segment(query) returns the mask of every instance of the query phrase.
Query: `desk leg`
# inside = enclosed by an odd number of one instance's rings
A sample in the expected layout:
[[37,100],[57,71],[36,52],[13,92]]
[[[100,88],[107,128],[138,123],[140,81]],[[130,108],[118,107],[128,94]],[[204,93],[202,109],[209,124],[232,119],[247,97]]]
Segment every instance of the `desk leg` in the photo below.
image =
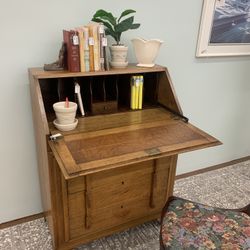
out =
[[176,169],[177,163],[178,155],[175,155],[171,156],[170,170],[168,182],[168,190],[166,199],[167,201],[169,197],[173,195],[174,186],[176,173]]
[[61,180],[62,194],[63,200],[62,198],[63,204],[63,208],[64,224],[64,228],[65,242],[69,241],[69,215],[68,200],[67,183],[62,174],[61,176]]

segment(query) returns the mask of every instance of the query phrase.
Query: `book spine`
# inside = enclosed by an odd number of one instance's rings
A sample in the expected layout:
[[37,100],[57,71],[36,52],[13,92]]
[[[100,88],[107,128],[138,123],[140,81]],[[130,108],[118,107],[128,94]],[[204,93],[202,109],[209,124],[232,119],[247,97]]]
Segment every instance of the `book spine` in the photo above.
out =
[[135,109],[138,109],[139,107],[139,84],[140,86],[139,82],[140,80],[138,76],[135,76]]
[[70,38],[69,31],[63,30],[63,39],[64,43],[66,46],[66,67],[68,71],[71,67],[71,62],[69,52],[69,48]]
[[78,40],[78,33],[74,31],[73,31],[69,34],[71,34],[70,40],[71,46],[70,45],[72,53],[71,56],[72,63],[70,64],[72,65],[71,70],[73,72],[80,72],[80,63],[79,46],[79,42],[78,44],[74,44],[73,40],[75,36]]
[[[109,62],[108,59],[108,55],[107,46],[105,46],[104,49],[104,67],[106,71],[110,70]],[[104,35],[104,38],[107,44],[107,39]]]
[[105,70],[105,48],[106,44],[104,34],[104,25],[101,23],[99,26],[99,35],[100,51],[100,70]]
[[99,71],[100,69],[100,49],[99,32],[99,24],[97,25],[93,25],[93,30],[94,46],[94,69],[95,71]]
[[89,44],[89,31],[88,27],[83,27],[84,37],[84,55],[85,67],[85,71],[88,72],[90,71],[90,59]]
[[89,48],[89,63],[90,71],[94,71],[95,70],[94,63],[94,43],[93,30],[93,26],[89,26],[89,36],[88,40]]
[[74,42],[76,38],[77,41],[78,39],[78,35],[77,31],[65,31],[64,29],[63,34],[63,38],[67,48],[67,62],[68,70],[72,72],[80,72],[80,63],[79,48],[79,44],[76,43],[78,42]]
[[132,110],[136,109],[135,98],[136,98],[135,96],[136,92],[135,83],[135,78],[133,75],[131,78],[131,93],[130,106]]
[[81,72],[85,72],[86,71],[85,68],[85,62],[84,47],[85,47],[84,43],[85,43],[83,30],[79,28],[78,30],[77,28],[79,39],[79,47],[80,63],[80,70]]
[[143,76],[138,76],[139,78],[139,101],[138,108],[141,109],[142,109],[143,95]]

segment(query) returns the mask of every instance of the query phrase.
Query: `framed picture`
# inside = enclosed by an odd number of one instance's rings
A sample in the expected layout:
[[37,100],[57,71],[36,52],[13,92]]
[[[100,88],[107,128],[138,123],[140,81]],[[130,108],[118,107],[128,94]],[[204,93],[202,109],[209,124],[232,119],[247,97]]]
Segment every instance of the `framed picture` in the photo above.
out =
[[199,33],[196,55],[198,57],[223,56],[233,56],[250,55],[250,0],[204,0]]

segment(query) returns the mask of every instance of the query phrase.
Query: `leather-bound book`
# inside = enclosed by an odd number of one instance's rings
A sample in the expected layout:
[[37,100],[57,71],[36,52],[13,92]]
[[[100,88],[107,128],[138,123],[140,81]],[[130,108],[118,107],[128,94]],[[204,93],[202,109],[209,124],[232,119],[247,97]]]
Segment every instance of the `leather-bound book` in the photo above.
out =
[[76,28],[76,29],[78,33],[79,41],[79,48],[80,64],[80,70],[81,72],[85,72],[86,71],[85,68],[85,57],[84,53],[85,49],[85,46],[84,41],[85,43],[84,36],[84,32],[82,27],[80,27]]
[[67,52],[67,67],[70,72],[80,72],[80,64],[79,47],[79,43],[78,32],[73,30],[69,31],[63,30],[63,35],[64,43],[66,44]]

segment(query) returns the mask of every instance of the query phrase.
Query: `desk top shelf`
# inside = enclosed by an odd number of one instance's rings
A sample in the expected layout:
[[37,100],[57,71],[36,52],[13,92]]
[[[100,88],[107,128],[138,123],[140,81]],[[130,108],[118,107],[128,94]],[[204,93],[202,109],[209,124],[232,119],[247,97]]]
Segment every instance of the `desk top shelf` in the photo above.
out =
[[115,69],[111,68],[111,70],[107,71],[84,72],[79,72],[59,71],[45,71],[41,68],[30,68],[29,71],[32,76],[37,79],[61,78],[70,77],[76,77],[95,76],[106,76],[111,75],[132,74],[150,73],[155,72],[162,72],[166,71],[166,67],[164,67],[159,65],[155,65],[155,66],[150,68],[146,67],[138,67],[134,64],[130,64],[127,68],[123,69]]

